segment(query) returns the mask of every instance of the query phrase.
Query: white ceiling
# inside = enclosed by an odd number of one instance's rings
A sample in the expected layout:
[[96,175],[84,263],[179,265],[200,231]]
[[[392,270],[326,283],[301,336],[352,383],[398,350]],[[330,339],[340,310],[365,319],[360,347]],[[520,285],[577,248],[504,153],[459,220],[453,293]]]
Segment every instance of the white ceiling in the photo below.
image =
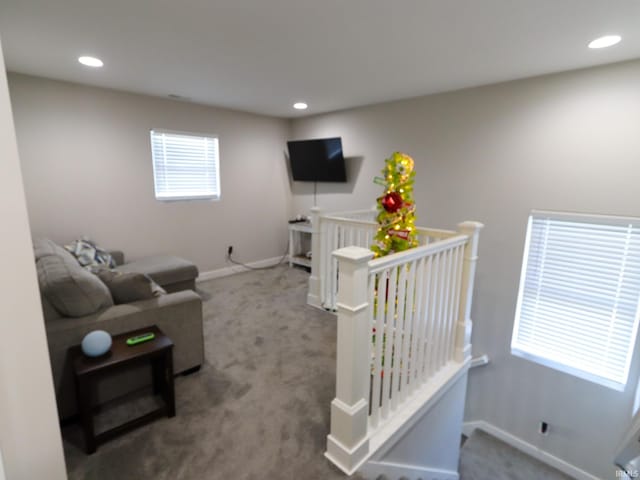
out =
[[[195,102],[284,117],[292,117],[602,64],[640,57],[640,1],[633,0],[0,0],[0,33],[9,70],[41,76],[159,96],[178,94]],[[611,33],[621,34],[624,40],[617,46],[602,50],[590,50],[586,46],[592,38]],[[104,68],[96,70],[81,66],[76,60],[79,55],[98,55],[105,63]],[[301,114],[293,110],[290,105],[303,99],[311,107]]]

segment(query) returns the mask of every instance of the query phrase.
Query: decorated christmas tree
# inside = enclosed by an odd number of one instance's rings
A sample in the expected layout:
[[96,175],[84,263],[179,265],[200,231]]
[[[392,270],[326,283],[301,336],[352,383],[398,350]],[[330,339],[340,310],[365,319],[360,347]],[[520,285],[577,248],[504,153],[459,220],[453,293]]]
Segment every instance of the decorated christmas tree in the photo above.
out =
[[385,190],[383,195],[377,199],[378,212],[377,219],[379,226],[371,249],[375,252],[375,258],[416,247],[418,243],[415,227],[415,205],[413,201],[413,186],[415,174],[413,158],[403,153],[395,152],[385,162],[385,167],[382,172],[384,178],[376,177],[375,182],[384,186]]

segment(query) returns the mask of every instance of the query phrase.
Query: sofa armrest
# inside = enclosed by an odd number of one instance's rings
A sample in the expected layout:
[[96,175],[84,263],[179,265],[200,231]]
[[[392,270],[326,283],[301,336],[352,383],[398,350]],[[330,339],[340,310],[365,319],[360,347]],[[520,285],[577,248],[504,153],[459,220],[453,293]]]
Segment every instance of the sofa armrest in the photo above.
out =
[[111,255],[115,262],[117,267],[118,266],[123,265],[125,260],[124,256],[124,252],[119,250],[110,250],[107,252]]
[[[115,305],[90,315],[75,318],[65,317],[59,318],[46,322],[47,335],[55,335],[65,332],[75,331],[87,333],[96,329],[104,329],[113,335],[137,328],[133,323],[137,324],[147,317],[151,325],[165,313],[178,313],[177,309],[185,309],[184,313],[192,313],[202,320],[202,301],[198,294],[192,291],[181,291],[131,303]],[[124,328],[115,328],[107,329],[106,326],[121,326]]]

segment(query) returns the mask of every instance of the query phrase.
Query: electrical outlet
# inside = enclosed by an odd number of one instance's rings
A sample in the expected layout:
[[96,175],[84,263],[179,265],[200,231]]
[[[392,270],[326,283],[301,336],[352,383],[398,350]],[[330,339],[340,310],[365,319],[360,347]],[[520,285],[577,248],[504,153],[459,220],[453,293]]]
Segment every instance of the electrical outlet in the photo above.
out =
[[233,246],[228,246],[227,256],[231,256],[233,252]]
[[540,422],[540,427],[539,432],[543,435],[547,435],[549,431],[549,426],[547,422],[543,421]]

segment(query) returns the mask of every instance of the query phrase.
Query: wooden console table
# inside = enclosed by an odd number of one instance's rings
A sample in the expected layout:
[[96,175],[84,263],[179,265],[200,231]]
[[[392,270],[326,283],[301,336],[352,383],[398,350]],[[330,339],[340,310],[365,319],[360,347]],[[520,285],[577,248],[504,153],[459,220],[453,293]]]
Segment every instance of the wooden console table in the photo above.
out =
[[298,223],[289,223],[289,267],[295,264],[310,268],[311,268],[311,261],[306,255],[307,251],[311,251],[311,245],[312,227],[310,222],[300,222]]
[[[114,336],[111,351],[100,357],[92,358],[83,354],[80,345],[72,347],[70,351],[76,382],[76,392],[79,412],[84,435],[86,453],[90,454],[96,451],[97,446],[117,436],[163,416],[174,417],[176,412],[175,404],[173,368],[172,354],[173,342],[156,326],[153,326]],[[161,395],[165,404],[159,408],[140,417],[96,435],[94,431],[93,412],[93,393],[96,382],[103,376],[117,371],[121,371],[144,362],[150,362],[152,366],[153,386],[154,393]],[[133,346],[128,346],[125,341],[131,337],[152,331],[155,335],[155,339]]]

